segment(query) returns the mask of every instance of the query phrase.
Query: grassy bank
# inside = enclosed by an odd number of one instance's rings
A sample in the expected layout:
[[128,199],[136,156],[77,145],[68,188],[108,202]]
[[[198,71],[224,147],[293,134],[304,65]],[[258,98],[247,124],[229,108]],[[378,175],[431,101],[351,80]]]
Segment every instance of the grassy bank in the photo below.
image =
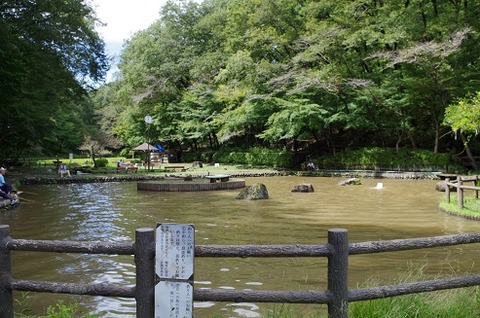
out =
[[[206,173],[212,171],[220,172],[225,171],[233,173],[239,173],[244,171],[253,172],[268,172],[277,171],[277,169],[264,166],[252,166],[237,164],[222,163],[214,164],[203,164],[202,167],[195,166],[195,168],[191,162],[184,162],[180,163],[164,163],[159,166],[151,166],[149,173],[161,173],[166,172],[162,169],[166,166],[170,166],[181,165],[186,167],[188,172],[204,172]],[[128,162],[140,164],[138,160],[134,160],[123,157],[111,157],[103,159],[106,160],[106,165],[98,168],[93,169],[93,160],[86,158],[76,158],[71,160],[67,158],[62,158],[58,159],[62,164],[66,164],[69,169],[73,171],[82,168],[87,170],[90,169],[94,172],[99,174],[106,173],[112,173],[116,172],[117,161],[121,160],[126,163]],[[42,169],[51,170],[55,168],[55,160],[42,160],[36,161],[33,165],[24,167],[23,170],[34,169],[41,171]],[[148,173],[146,167],[140,166],[138,172],[143,173]],[[23,169],[17,169],[21,171]]]
[[[437,292],[411,295],[367,301],[349,303],[349,318],[478,318],[480,309],[480,289],[477,287]],[[327,318],[329,315],[322,313],[314,313],[302,314],[295,310],[290,305],[286,305],[265,313],[260,317],[277,318]]]
[[458,206],[457,196],[452,195],[450,199],[450,203],[446,202],[444,196],[441,200],[439,206],[441,210],[452,215],[456,215],[470,219],[475,219],[480,220],[480,200],[473,197],[464,197],[464,207],[463,209]]
[[[183,152],[181,158],[183,162],[201,161],[205,163],[219,162],[223,164],[245,166],[265,166],[284,169],[306,170],[307,162],[313,163],[317,168],[331,170],[388,170],[411,171],[427,171],[464,172],[464,168],[451,161],[452,153],[444,153],[440,154],[425,150],[414,150],[376,147],[348,150],[332,155],[317,155],[306,157],[284,149],[275,149],[258,147],[250,148],[229,148],[214,150],[203,150],[196,152]],[[141,163],[144,157],[137,154],[137,158],[115,157],[98,158],[101,164],[105,163],[108,166],[115,166],[116,162],[120,159],[134,163]],[[91,158],[76,158],[71,159],[67,158],[58,158],[62,163],[79,166],[93,166]],[[46,159],[36,160],[28,160],[24,163],[41,166],[52,165],[56,159]]]
[[478,317],[480,308],[480,293],[478,287],[459,289],[421,294],[416,294],[399,297],[352,303],[350,307],[350,313],[349,317],[354,318],[436,318],[444,317],[445,318],[471,318]]

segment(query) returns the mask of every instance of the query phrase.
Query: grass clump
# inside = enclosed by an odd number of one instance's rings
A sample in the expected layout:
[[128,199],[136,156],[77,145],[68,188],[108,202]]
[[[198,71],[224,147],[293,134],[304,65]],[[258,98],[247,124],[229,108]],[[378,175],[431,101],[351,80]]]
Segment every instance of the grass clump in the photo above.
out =
[[[412,294],[401,296],[371,300],[355,302],[349,304],[349,318],[454,318],[468,318],[479,317],[480,307],[480,289],[478,285],[474,287],[462,288]],[[417,282],[426,280],[424,271],[428,263],[421,265],[417,265],[409,264],[408,269],[404,272],[400,273],[394,284],[402,284],[417,281]],[[455,277],[462,276],[456,270],[449,268],[441,276]],[[366,283],[368,286],[380,286],[381,284],[372,280]]]
[[[281,304],[263,312],[261,317],[268,318],[328,318],[328,315],[325,313],[314,312],[306,313],[301,313],[297,310],[291,305],[287,304]],[[326,313],[326,308],[325,311]]]
[[99,316],[87,313],[82,313],[79,308],[78,304],[64,304],[63,301],[60,301],[56,304],[47,308],[44,314],[35,314],[29,307],[31,303],[35,299],[28,293],[22,293],[22,298],[16,302],[23,308],[19,311],[15,312],[15,317],[18,318],[97,318]]
[[448,213],[472,219],[480,219],[480,200],[473,197],[464,197],[464,205],[463,209],[458,206],[458,201],[456,196],[451,196],[448,204],[444,197],[439,204],[440,209]]
[[364,317],[365,318],[468,318],[478,318],[480,307],[480,295],[478,287],[418,294],[358,302],[350,304],[350,313],[349,317],[356,318]]

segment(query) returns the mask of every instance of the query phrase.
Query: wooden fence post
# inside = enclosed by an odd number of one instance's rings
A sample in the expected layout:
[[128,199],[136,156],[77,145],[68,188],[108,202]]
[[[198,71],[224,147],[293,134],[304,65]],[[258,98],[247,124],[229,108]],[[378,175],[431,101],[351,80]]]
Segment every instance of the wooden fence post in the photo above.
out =
[[10,239],[10,233],[8,225],[0,225],[0,317],[5,318],[14,318],[13,309],[13,296],[11,288],[10,290],[11,272],[11,259],[10,252],[7,246],[8,242]]
[[[479,178],[478,174],[475,178],[475,180],[473,182],[473,186],[476,187],[477,187],[478,179],[479,181]],[[475,198],[478,199],[479,197],[479,190],[475,190]]]
[[155,309],[155,300],[154,296],[155,284],[155,264],[154,249],[155,245],[154,230],[150,228],[142,228],[136,230],[135,235],[135,249],[134,247],[136,270],[136,285],[135,289],[136,309],[136,317],[141,318],[153,318]]
[[461,176],[457,176],[457,196],[458,206],[461,210],[462,209],[464,208],[464,204],[463,199],[464,195],[462,185],[463,187],[463,182]]
[[446,186],[445,189],[445,197],[446,203],[450,203],[450,188],[448,184],[450,183],[450,178],[446,178],[445,181]]
[[328,242],[327,246],[332,254],[328,257],[328,290],[327,292],[330,296],[328,307],[328,312],[329,318],[348,318],[348,257],[349,253],[348,238],[348,234],[346,229],[328,229]]

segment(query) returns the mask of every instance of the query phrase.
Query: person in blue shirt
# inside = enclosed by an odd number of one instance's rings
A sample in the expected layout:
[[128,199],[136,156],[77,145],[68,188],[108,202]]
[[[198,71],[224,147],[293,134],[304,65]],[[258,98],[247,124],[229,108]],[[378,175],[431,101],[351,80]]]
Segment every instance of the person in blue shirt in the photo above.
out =
[[[10,200],[11,199],[9,195],[12,190],[12,187],[7,183],[6,182],[4,176],[7,172],[7,169],[3,168],[5,167],[0,167],[0,197]],[[12,199],[11,204],[15,204],[17,200],[18,199]]]

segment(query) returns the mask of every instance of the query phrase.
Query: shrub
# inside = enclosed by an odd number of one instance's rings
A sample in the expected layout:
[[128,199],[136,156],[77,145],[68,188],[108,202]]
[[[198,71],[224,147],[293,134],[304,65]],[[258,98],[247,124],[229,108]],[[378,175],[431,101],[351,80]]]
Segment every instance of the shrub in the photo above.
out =
[[207,153],[211,160],[206,162],[219,162],[231,164],[255,166],[285,167],[289,167],[293,160],[293,154],[284,149],[274,149],[258,147],[254,147],[249,149],[224,149],[213,152],[209,152]]
[[100,158],[95,160],[97,168],[102,168],[107,166],[108,164],[108,159],[102,158]]
[[417,170],[434,169],[439,170],[446,169],[451,161],[451,155],[447,153],[441,154],[436,154],[430,151],[424,150],[411,150],[403,149],[398,151],[394,148],[364,148],[356,150],[350,150],[340,153],[335,156],[324,156],[313,159],[314,163],[319,167],[325,169],[361,169],[376,170],[380,169],[389,170]]

